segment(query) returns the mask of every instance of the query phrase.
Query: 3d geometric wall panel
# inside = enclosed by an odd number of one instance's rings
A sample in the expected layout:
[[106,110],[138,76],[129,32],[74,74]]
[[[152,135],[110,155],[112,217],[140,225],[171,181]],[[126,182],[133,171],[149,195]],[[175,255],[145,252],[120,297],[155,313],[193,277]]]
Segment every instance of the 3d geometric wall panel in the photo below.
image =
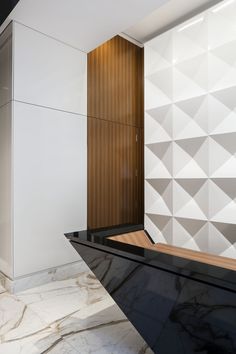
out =
[[236,0],[225,0],[201,14],[146,43],[145,48],[145,227],[155,242],[160,242],[232,258],[236,258],[236,19]]

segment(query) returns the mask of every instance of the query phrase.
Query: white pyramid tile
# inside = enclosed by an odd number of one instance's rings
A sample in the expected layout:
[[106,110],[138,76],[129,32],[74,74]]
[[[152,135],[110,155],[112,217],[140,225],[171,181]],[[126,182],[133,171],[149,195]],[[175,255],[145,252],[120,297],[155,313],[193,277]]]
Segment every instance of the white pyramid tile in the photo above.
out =
[[220,256],[224,257],[233,258],[231,259],[236,259],[236,246],[232,246],[230,247],[220,254]]
[[148,76],[159,70],[165,69],[170,67],[171,66],[171,62],[170,62],[164,57],[159,54],[157,50],[156,51],[153,47],[147,46],[145,48],[145,76]]
[[236,205],[235,201],[231,201],[230,203],[225,206],[222,210],[215,215],[214,216],[212,219],[212,221],[224,222],[229,223],[233,223],[234,225],[235,221],[236,209]]
[[148,144],[159,142],[170,141],[172,137],[172,112],[173,110],[172,105],[168,105],[162,107],[154,108],[150,110],[146,111],[145,118],[145,143]]
[[198,85],[190,78],[185,75],[175,68],[173,70],[173,98],[175,102],[188,99],[194,97],[198,96],[203,95],[207,92]]
[[[200,179],[180,179],[175,181],[188,193],[192,200],[190,202],[195,201],[191,205],[195,206],[199,206],[204,215],[203,218],[204,219],[208,217],[208,194],[209,190],[208,185],[208,180]],[[186,214],[184,215],[190,215],[190,212],[191,208],[186,207]],[[189,205],[191,204],[189,203],[187,204]],[[183,207],[181,210],[183,211]]]
[[166,97],[171,100],[173,96],[173,71],[171,67],[166,69],[165,69],[158,71],[157,71],[151,75],[148,76],[147,79],[149,81],[157,88],[164,97]]
[[193,238],[195,242],[198,246],[199,250],[205,252],[209,252],[209,222],[206,222],[201,229],[195,234]]
[[173,71],[173,97],[175,101],[184,100],[189,98],[198,96],[203,95],[207,93],[208,86],[207,77],[208,73],[207,54],[204,54],[199,56],[183,62],[176,64]]
[[172,184],[171,180],[165,179],[155,179],[151,180],[146,180],[145,185],[145,209],[147,213],[153,214],[172,215]]
[[173,169],[175,178],[207,178],[208,170],[208,138],[202,137],[204,138],[185,139],[176,141],[173,146]]
[[211,137],[227,151],[232,155],[234,155],[236,152],[236,143],[235,145],[236,134],[234,131],[233,133],[223,134],[212,135]]
[[229,109],[231,110],[235,110],[236,108],[236,103],[235,99],[236,91],[236,86],[232,86],[232,87],[222,89],[211,93],[212,95]]
[[174,139],[183,139],[195,137],[206,136],[208,132],[208,122],[206,118],[208,111],[208,100],[206,95],[202,96],[196,97],[176,103],[173,108],[173,135]]
[[197,162],[192,159],[190,161],[185,164],[185,165],[181,170],[181,171],[175,174],[175,178],[206,178],[207,176],[207,174],[201,168],[197,163]]
[[174,246],[181,247],[190,240],[191,240],[192,237],[186,229],[178,222],[176,218],[173,218],[173,239],[172,243]]
[[207,25],[206,16],[200,15],[182,24],[176,28],[173,32],[173,50],[174,62],[179,62],[199,55],[204,53],[207,49],[207,38],[206,34],[207,30]]
[[158,122],[157,120],[147,113],[145,113],[145,142],[146,144],[150,144],[158,142],[172,141],[170,136],[167,132],[163,125]]
[[184,244],[183,248],[184,248],[196,251],[201,251],[198,245],[194,239],[193,238],[191,239],[187,242]]
[[236,157],[234,156],[232,156],[220,167],[210,176],[213,178],[236,178]]
[[235,224],[236,206],[236,179],[215,179],[210,181],[209,188],[209,194],[210,198],[209,202],[210,210],[211,221],[226,223],[230,223]]
[[173,52],[173,39],[172,31],[169,31],[159,36],[158,36],[147,43],[146,42],[145,49],[145,75],[149,75],[158,70],[160,70],[169,66],[172,64]]
[[208,58],[207,54],[202,54],[178,64],[174,67],[178,70],[204,90],[207,90],[208,85],[207,80],[207,75],[208,69],[207,58]]
[[211,219],[215,217],[215,215],[223,209],[231,202],[231,198],[220,188],[217,185],[214,181],[210,180],[209,183],[209,215]]
[[195,239],[194,240],[197,245],[198,249],[208,249],[208,224],[206,221],[193,219],[178,218],[174,218],[173,225],[173,242],[175,246],[183,247],[187,244],[188,244],[191,239]]
[[[209,170],[210,176],[214,176],[216,173],[216,178],[217,176],[216,170],[218,172],[225,163],[225,161],[228,161],[231,157],[232,156],[227,150],[223,148],[221,144],[211,137],[210,139],[209,137]],[[217,135],[213,136],[216,137],[216,136]]]
[[236,242],[236,224],[221,223],[217,222],[211,222],[212,226],[214,226],[214,227],[222,236],[226,238],[227,242],[231,243],[230,244],[230,246],[235,244]]
[[214,98],[214,93],[211,95],[209,95],[208,100],[208,111],[209,133],[212,134],[216,134],[227,133],[235,131],[236,133],[236,111],[232,110],[225,105],[215,97]]
[[215,16],[219,16],[227,20],[233,24],[235,20],[236,6],[235,0],[224,0],[210,9],[209,12]]
[[147,144],[145,150],[145,164],[146,178],[171,178],[172,170],[172,144],[168,142],[164,142],[166,143]]
[[235,85],[236,85],[236,67],[231,65],[218,56],[216,56],[214,51],[210,51],[212,52],[209,52],[208,61],[208,70],[209,82],[208,86],[211,91],[217,90]]
[[172,228],[172,218],[164,215],[146,214],[145,215],[145,228],[155,243],[171,243],[172,241],[172,233],[173,235]]
[[217,12],[209,11],[208,26],[208,44],[210,49],[213,49],[226,43],[232,41],[236,39],[235,13],[236,12],[235,7],[232,10],[232,4],[223,8]]
[[156,243],[160,242],[161,243],[166,243],[165,239],[157,227],[152,221],[147,214],[145,214],[144,219],[144,226],[147,231],[154,242]]
[[146,110],[162,106],[172,103],[172,100],[168,97],[157,87],[150,81],[147,78],[145,81],[145,106]]
[[234,66],[236,65],[236,37],[235,40],[231,41],[226,43],[221,46],[211,50],[211,53],[215,56],[219,58],[224,62],[233,67]]
[[[207,13],[203,13],[191,19],[190,20],[179,26],[179,31],[185,24],[185,29],[180,31],[183,34],[187,37],[193,42],[201,48],[206,49],[208,49],[208,39],[206,35],[208,31],[208,15]],[[186,25],[188,25],[188,26],[186,29]],[[189,24],[190,24],[192,25],[190,27]]]
[[210,224],[209,233],[209,252],[214,254],[218,255],[224,252],[233,245],[227,240],[227,239],[220,231],[216,226],[218,224]]
[[232,178],[236,177],[236,133],[231,133],[225,134],[212,135],[210,141],[210,145],[209,149],[210,153],[209,157],[210,159],[210,170],[212,178]]
[[203,220],[207,220],[208,214],[208,184],[207,180],[201,179],[194,179],[188,180],[184,179],[182,180],[175,180],[173,184],[173,211],[175,217],[181,217],[186,218]]

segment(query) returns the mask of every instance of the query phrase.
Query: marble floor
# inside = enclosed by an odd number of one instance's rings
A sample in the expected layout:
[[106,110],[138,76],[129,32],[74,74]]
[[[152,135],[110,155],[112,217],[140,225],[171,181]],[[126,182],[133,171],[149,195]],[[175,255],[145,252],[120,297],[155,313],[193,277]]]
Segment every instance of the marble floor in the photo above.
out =
[[58,354],[139,354],[153,354],[144,341],[91,272],[85,272],[69,280],[57,281],[13,295],[6,292],[4,288],[0,287],[0,354],[41,354],[45,353]]

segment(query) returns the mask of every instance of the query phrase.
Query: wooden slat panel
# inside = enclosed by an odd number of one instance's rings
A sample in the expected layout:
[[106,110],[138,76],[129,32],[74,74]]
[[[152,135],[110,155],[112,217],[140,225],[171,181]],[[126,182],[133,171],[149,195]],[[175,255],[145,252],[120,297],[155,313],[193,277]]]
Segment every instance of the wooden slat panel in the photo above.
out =
[[144,231],[139,231],[137,232],[129,233],[121,235],[109,237],[111,239],[116,241],[134,245],[148,249],[175,256],[208,264],[236,271],[236,260],[234,259],[224,257],[196,251],[191,250],[170,245],[160,243],[156,244],[152,244],[152,243]]
[[[130,223],[142,223],[144,214],[143,157],[143,126],[144,116],[143,93],[143,50],[122,38],[117,36],[88,54],[88,228],[97,228]],[[139,138],[136,143],[136,134]]]
[[88,161],[88,200],[89,204],[88,211],[88,224],[89,228],[96,228],[129,223],[137,223],[142,222],[143,210],[140,206],[143,200],[142,185],[142,174],[140,171],[136,177],[136,169],[142,168],[142,164],[138,164],[141,141],[136,142],[137,128],[125,125],[118,124],[93,118],[88,118],[88,125],[89,139],[92,143],[88,144],[88,153],[90,157]]
[[144,109],[143,96],[143,49],[118,36],[117,36],[88,54],[88,117],[98,118],[118,123],[130,125],[138,127],[143,127],[143,113]]

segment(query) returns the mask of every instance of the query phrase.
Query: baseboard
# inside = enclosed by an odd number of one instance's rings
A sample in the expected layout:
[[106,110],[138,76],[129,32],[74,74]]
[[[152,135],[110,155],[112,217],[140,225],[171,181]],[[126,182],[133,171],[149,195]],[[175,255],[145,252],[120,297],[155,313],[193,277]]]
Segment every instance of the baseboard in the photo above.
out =
[[31,274],[18,278],[12,279],[8,278],[5,274],[0,273],[0,284],[9,292],[13,294],[23,291],[27,289],[35,287],[54,281],[63,280],[76,277],[79,274],[83,272],[88,271],[88,267],[83,260],[79,260],[79,261],[57,267],[56,267],[35,273]]

